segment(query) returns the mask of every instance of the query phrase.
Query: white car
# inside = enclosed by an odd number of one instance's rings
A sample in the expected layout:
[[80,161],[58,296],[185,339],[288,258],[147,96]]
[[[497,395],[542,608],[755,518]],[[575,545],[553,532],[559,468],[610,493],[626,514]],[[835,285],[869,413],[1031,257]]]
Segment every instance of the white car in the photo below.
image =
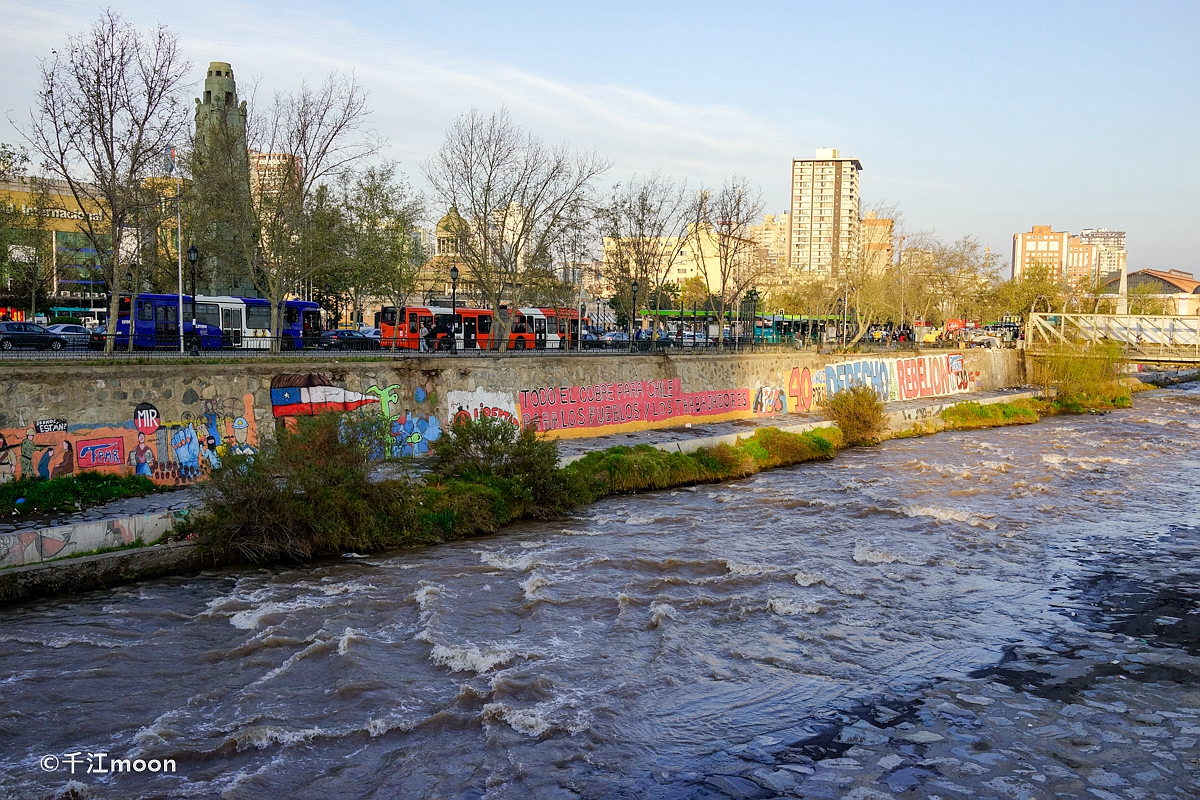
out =
[[46,329],[51,333],[56,334],[65,339],[70,347],[85,347],[89,346],[91,331],[82,325],[61,323],[52,325]]
[[360,330],[363,335],[369,338],[380,340],[382,336],[381,329],[376,327],[367,327]]

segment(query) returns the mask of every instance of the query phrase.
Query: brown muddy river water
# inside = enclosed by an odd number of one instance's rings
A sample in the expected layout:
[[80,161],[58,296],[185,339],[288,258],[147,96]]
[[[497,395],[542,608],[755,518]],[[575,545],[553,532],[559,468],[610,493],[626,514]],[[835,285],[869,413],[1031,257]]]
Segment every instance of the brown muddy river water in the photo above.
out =
[[[606,500],[567,519],[512,526],[499,535],[419,550],[332,560],[304,569],[234,570],[161,580],[0,611],[0,798],[85,797],[311,798],[828,797],[1195,797],[1200,713],[1197,556],[1200,552],[1200,389],[1143,394],[1133,410],[998,430],[941,435],[846,452],[830,463],[773,471],[739,482]],[[174,761],[174,772],[86,773],[88,753],[149,763]]]

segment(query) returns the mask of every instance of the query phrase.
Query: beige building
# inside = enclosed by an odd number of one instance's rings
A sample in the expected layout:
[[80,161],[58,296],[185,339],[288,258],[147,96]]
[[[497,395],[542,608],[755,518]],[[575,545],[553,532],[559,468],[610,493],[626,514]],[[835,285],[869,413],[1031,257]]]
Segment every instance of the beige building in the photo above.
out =
[[857,159],[840,157],[837,148],[817,149],[814,159],[794,159],[792,166],[792,189],[790,251],[789,266],[793,274],[830,275],[848,260],[859,257],[860,210],[859,174],[863,168]]
[[1066,263],[1070,237],[1070,233],[1053,231],[1052,226],[1035,225],[1029,232],[1015,234],[1014,238],[1011,276],[1014,280],[1020,278],[1034,265],[1043,265],[1050,269],[1052,274],[1061,280],[1065,277]]
[[876,212],[866,212],[861,221],[861,248],[862,264],[873,272],[882,272],[893,265],[894,257],[894,219],[879,217]]
[[1076,236],[1066,232],[1053,231],[1052,226],[1035,226],[1029,232],[1014,234],[1014,240],[1011,278],[1018,279],[1034,264],[1045,265],[1059,281],[1069,285],[1099,283],[1118,275],[1126,266],[1125,232],[1102,229],[1086,229]]
[[[659,265],[651,279],[658,278],[664,284],[669,283],[682,284],[694,277],[702,278],[712,293],[717,294],[722,290],[721,261],[721,249],[718,235],[709,225],[697,230],[694,224],[686,237],[665,237],[632,247],[640,247],[644,257],[658,256]],[[753,241],[739,238],[736,247],[744,269],[739,275],[743,280],[763,273],[756,236]],[[618,241],[607,236],[603,241],[604,257],[603,273],[609,286],[621,270],[616,263],[619,258]],[[738,263],[731,263],[724,288],[728,293],[737,282]],[[634,260],[633,250],[626,250],[625,259]]]

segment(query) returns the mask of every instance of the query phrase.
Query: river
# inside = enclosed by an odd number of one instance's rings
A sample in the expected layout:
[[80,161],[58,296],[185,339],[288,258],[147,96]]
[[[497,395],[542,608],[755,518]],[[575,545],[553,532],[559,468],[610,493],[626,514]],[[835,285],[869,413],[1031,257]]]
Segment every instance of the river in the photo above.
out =
[[[437,797],[848,797],[1087,796],[1108,797],[1195,796],[1200,713],[1196,557],[1200,552],[1200,390],[1194,387],[1138,396],[1134,410],[1047,420],[1037,425],[896,441],[843,453],[833,462],[773,471],[732,483],[605,500],[567,519],[514,525],[497,535],[417,550],[331,560],[311,567],[217,571],[0,609],[0,797],[432,798]],[[68,774],[71,752],[176,762],[174,773]],[[58,759],[53,773],[38,767],[44,754]]]

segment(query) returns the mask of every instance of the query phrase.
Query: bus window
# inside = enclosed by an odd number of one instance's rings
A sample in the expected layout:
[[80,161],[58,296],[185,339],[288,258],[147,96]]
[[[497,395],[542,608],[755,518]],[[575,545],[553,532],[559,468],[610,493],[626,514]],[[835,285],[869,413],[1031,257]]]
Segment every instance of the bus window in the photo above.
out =
[[[557,317],[551,317],[547,319],[547,325],[548,333],[553,334],[558,334],[558,322]],[[564,331],[565,333],[565,326]]]
[[382,309],[380,316],[380,323],[382,324],[395,325],[397,317],[396,309],[392,307],[386,307]]
[[254,329],[271,329],[270,306],[247,306],[246,311],[246,327]]
[[480,315],[478,318],[478,326],[477,330],[478,334],[483,335],[490,334],[491,324],[491,315]]
[[408,319],[408,332],[411,334],[416,334],[419,330],[418,314],[414,312],[409,314]]
[[534,321],[535,330],[535,334],[546,334],[546,320],[543,318],[535,318]]
[[215,327],[220,327],[220,308],[217,304],[203,303],[197,303],[195,311],[195,321]]
[[300,320],[300,309],[294,306],[285,306],[284,315],[284,319],[285,325],[290,326],[298,324]]
[[138,320],[143,321],[153,321],[154,315],[153,304],[149,301],[143,301],[138,301]]
[[512,333],[527,333],[526,324],[526,317],[523,315],[517,315],[516,320],[512,327]]

